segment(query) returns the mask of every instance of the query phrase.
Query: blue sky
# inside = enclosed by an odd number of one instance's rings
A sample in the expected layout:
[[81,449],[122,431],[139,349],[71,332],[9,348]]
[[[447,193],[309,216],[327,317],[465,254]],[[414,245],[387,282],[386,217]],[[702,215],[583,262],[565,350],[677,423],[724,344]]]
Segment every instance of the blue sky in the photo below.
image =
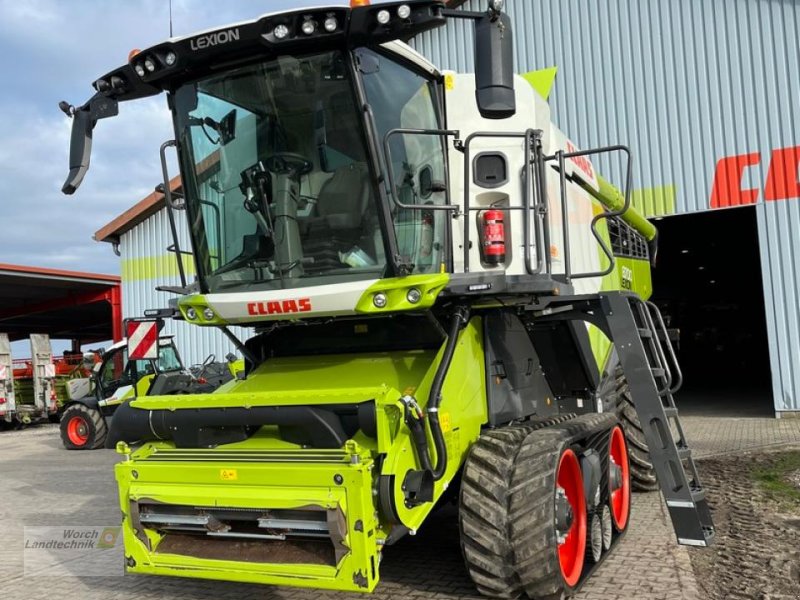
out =
[[[91,168],[81,188],[71,198],[59,192],[67,172],[70,122],[56,106],[60,100],[81,104],[92,94],[91,81],[126,61],[130,49],[145,48],[169,37],[168,0],[0,0],[0,242],[0,262],[110,273],[119,273],[119,260],[108,245],[92,241],[93,233],[153,190],[160,178],[158,151],[161,142],[171,137],[171,126],[164,96],[121,105],[119,117],[100,122],[95,132]],[[173,23],[175,36],[252,18],[277,10],[314,5],[347,4],[336,0],[228,0],[224,1],[173,0]]]

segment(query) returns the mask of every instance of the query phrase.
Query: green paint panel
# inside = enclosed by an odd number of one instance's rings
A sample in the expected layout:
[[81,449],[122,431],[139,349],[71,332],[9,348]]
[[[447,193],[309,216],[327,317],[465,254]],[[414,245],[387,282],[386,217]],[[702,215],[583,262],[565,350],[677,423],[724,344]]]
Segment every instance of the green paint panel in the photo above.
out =
[[631,204],[642,214],[648,218],[659,216],[667,216],[675,214],[676,210],[676,185],[665,185],[656,187],[634,190],[631,195]]
[[[449,274],[445,273],[414,275],[403,277],[381,279],[366,290],[356,305],[356,312],[365,313],[382,313],[403,310],[416,310],[433,306],[439,294],[449,282]],[[381,308],[375,307],[374,298],[377,293],[385,294],[387,300],[386,305]],[[420,292],[420,300],[414,304],[408,300],[408,294],[413,288]]]
[[558,67],[554,66],[547,68],[528,72],[521,75],[534,89],[543,99],[548,100],[550,94],[558,71]]

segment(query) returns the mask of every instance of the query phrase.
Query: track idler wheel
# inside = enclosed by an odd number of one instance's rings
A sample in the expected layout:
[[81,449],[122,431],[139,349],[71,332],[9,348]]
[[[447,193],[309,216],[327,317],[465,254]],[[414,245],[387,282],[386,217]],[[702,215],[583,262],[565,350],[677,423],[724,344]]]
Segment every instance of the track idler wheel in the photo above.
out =
[[556,516],[556,532],[560,573],[566,587],[571,588],[578,583],[583,567],[586,548],[587,528],[587,513],[582,474],[579,461],[573,450],[567,449],[560,454],[556,476],[555,504]]
[[630,469],[627,442],[621,426],[616,426],[612,429],[609,441],[608,479],[609,485],[609,504],[611,520],[615,531],[622,532],[627,528],[630,514],[631,493]]

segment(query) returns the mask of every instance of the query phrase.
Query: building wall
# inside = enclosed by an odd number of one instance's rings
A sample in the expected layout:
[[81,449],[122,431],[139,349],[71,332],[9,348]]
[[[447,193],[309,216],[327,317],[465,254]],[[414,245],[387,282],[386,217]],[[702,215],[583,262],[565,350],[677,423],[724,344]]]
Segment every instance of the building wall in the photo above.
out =
[[[172,239],[166,209],[162,210],[121,236],[120,242],[122,281],[122,300],[124,317],[143,316],[146,309],[167,307],[170,299],[176,296],[167,292],[155,291],[156,286],[180,286],[180,279],[175,255],[165,250],[172,244]],[[174,335],[177,348],[186,366],[202,362],[209,354],[215,354],[217,360],[222,360],[230,352],[236,352],[232,343],[217,329],[194,326],[180,321],[166,321],[164,333]],[[179,242],[183,250],[189,249],[188,231],[185,222],[185,212],[175,212],[179,233]],[[190,258],[186,256],[184,263],[190,282],[194,276],[194,267]],[[233,327],[232,330],[242,341],[251,335],[250,331]]]
[[[556,122],[583,148],[622,143],[630,145],[634,155],[635,189],[634,202],[651,217],[756,204],[776,411],[800,411],[800,184],[797,177],[800,158],[800,97],[797,90],[800,79],[800,2],[790,0],[506,0],[506,9],[514,23],[515,69],[520,73],[557,65],[559,71],[550,100]],[[465,72],[473,71],[472,23],[452,20],[446,27],[422,34],[412,44],[441,68]],[[622,183],[622,164],[601,158],[599,169],[617,184]],[[486,0],[468,0],[463,9],[485,11]]]

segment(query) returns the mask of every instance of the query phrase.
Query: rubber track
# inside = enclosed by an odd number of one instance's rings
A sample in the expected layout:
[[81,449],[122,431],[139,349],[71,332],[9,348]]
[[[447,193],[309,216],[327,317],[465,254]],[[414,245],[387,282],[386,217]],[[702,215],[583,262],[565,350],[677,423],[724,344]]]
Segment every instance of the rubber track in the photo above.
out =
[[481,594],[498,598],[516,598],[523,594],[523,586],[513,567],[513,551],[508,537],[509,525],[509,485],[517,455],[523,441],[534,431],[571,419],[575,416],[570,414],[546,418],[535,418],[520,425],[515,425],[484,432],[470,450],[466,460],[461,482],[459,506],[459,526],[462,551],[469,574]]
[[[514,567],[528,597],[536,599],[558,597],[571,594],[574,590],[566,588],[561,575],[558,557],[555,523],[555,511],[554,494],[557,463],[563,451],[576,440],[583,438],[591,448],[602,442],[608,431],[617,421],[611,414],[587,414],[531,434],[524,441],[518,453],[512,479],[509,501],[510,539],[514,554]],[[602,429],[588,437],[586,433],[597,428]]]
[[[60,429],[62,442],[67,449],[96,449],[104,446],[108,431],[107,424],[101,413],[98,410],[90,408],[83,404],[77,403],[67,406],[67,408],[62,416]],[[70,442],[67,432],[67,422],[79,412],[87,422],[92,430],[86,445],[79,447]]]
[[650,456],[643,430],[628,385],[621,368],[617,367],[615,371],[615,378],[616,412],[625,435],[629,450],[630,474],[632,490],[640,492],[647,492],[658,491],[660,488]]
[[[614,416],[593,414],[579,417],[568,415],[532,420],[522,425],[515,425],[485,432],[471,448],[466,460],[461,483],[459,519],[461,547],[469,574],[481,594],[497,598],[516,598],[526,593],[533,598],[548,597],[563,588],[559,567],[554,526],[554,500],[556,460],[575,437],[600,425],[609,425]],[[602,437],[602,431],[589,439]]]

